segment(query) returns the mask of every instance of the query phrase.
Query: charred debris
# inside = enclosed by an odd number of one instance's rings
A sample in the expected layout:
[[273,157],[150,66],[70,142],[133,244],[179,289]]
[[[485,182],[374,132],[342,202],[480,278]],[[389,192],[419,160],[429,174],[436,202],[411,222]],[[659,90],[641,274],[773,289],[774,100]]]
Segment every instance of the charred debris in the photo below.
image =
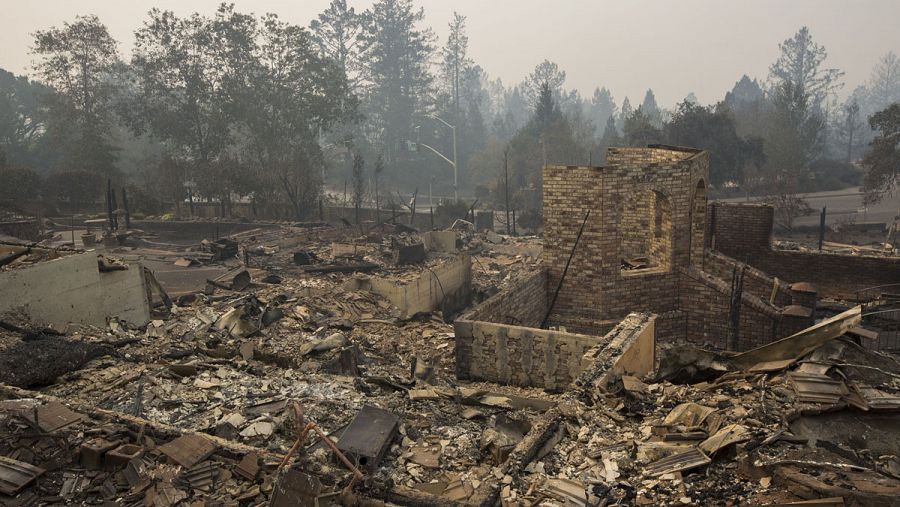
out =
[[319,505],[591,505],[896,505],[900,490],[900,315],[898,257],[782,249],[772,242],[772,212],[766,206],[707,203],[708,154],[699,150],[653,146],[609,150],[606,167],[545,167],[543,236],[511,237],[461,219],[448,228],[425,231],[393,224],[246,224],[224,236],[171,233],[179,227],[199,231],[198,223],[141,223],[74,248],[58,241],[25,242],[6,237],[0,248],[0,502],[5,505],[292,506]]

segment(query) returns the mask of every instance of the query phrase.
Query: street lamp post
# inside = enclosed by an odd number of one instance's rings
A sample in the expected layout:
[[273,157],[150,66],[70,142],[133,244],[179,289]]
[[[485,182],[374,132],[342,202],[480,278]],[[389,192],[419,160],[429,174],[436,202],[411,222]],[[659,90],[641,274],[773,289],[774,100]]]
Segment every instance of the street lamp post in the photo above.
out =
[[449,159],[434,148],[426,144],[417,141],[417,145],[422,146],[428,149],[450,164],[453,168],[454,172],[454,179],[453,183],[454,193],[454,200],[459,201],[458,192],[458,178],[457,155],[457,141],[456,126],[453,125],[435,115],[429,114],[424,115],[425,116],[440,122],[451,129],[452,133],[452,147],[453,151],[452,155],[453,159]]

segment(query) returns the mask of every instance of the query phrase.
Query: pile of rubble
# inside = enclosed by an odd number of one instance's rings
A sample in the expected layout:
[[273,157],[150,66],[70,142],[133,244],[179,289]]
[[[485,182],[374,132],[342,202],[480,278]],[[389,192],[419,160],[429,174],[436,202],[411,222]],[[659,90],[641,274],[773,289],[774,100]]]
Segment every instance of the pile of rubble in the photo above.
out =
[[[784,505],[799,499],[826,499],[803,505],[894,505],[900,488],[900,451],[897,424],[900,407],[900,360],[858,345],[845,331],[860,321],[858,307],[779,342],[735,356],[718,353],[715,361],[704,361],[719,368],[710,380],[677,385],[661,377],[641,379],[625,375],[604,388],[597,382],[580,385],[560,407],[556,428],[521,474],[502,489],[501,498],[510,505],[534,505],[548,501],[564,505]],[[669,350],[658,373],[667,378],[683,377],[685,370],[698,375],[696,350],[682,346],[683,351]]]
[[613,370],[617,354],[596,357],[570,389],[556,395],[537,389],[456,380],[453,358],[454,334],[440,308],[408,317],[386,297],[349,283],[362,272],[402,280],[436,268],[455,251],[472,257],[472,292],[478,301],[509,285],[540,262],[540,240],[476,233],[461,223],[450,237],[405,230],[368,231],[286,227],[245,233],[172,252],[181,269],[217,264],[224,272],[190,293],[157,301],[152,321],[139,327],[112,317],[107,327],[72,325],[62,334],[13,315],[0,317],[0,501],[6,505],[66,504],[181,505],[596,505],[746,505],[785,504],[803,499],[841,497],[819,505],[891,505],[900,489],[900,466],[896,419],[900,403],[900,364],[895,357],[862,348],[846,333],[858,322],[859,310],[842,313],[788,339],[737,356],[672,345],[662,354],[654,374],[641,379]]

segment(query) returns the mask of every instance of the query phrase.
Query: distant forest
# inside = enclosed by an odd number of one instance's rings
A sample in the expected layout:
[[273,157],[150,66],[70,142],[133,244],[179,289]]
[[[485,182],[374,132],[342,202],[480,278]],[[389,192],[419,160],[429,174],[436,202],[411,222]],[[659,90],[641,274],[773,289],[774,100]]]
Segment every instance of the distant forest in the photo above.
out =
[[692,92],[677,104],[660,105],[649,87],[643,97],[617,97],[600,82],[589,98],[566,86],[566,71],[550,60],[540,61],[520,83],[502,83],[470,57],[465,15],[453,15],[446,40],[439,40],[423,22],[425,12],[410,0],[377,0],[370,9],[358,13],[343,0],[335,0],[307,26],[292,25],[271,14],[256,16],[223,3],[216,12],[180,17],[169,11],[151,10],[135,34],[132,55],[121,54],[102,20],[90,14],[34,32],[33,55],[36,64],[31,79],[0,70],[0,190],[1,200],[36,199],[82,202],[100,199],[108,182],[127,187],[136,205],[157,213],[190,200],[221,202],[224,215],[236,200],[287,207],[297,219],[313,214],[321,201],[335,201],[348,192],[356,205],[407,199],[414,191],[452,198],[455,160],[459,196],[500,207],[506,184],[517,209],[533,207],[543,164],[603,165],[605,148],[663,143],[703,148],[711,153],[711,184],[715,195],[776,196],[862,185],[873,201],[895,190],[900,162],[896,141],[900,128],[900,96],[900,60],[893,51],[881,56],[868,81],[850,89],[841,70],[830,67],[826,51],[805,26],[775,42],[781,52],[765,76],[739,76],[716,104],[700,104]]

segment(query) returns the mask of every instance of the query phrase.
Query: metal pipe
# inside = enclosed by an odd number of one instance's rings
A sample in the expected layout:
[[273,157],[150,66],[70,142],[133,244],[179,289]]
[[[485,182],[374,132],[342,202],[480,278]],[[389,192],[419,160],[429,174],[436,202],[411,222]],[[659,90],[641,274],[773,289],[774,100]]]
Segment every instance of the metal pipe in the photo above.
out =
[[583,232],[587,220],[591,210],[588,210],[584,218],[566,263],[553,297],[549,305],[546,313],[541,323],[540,329],[546,328],[550,315],[554,307],[569,267]]

